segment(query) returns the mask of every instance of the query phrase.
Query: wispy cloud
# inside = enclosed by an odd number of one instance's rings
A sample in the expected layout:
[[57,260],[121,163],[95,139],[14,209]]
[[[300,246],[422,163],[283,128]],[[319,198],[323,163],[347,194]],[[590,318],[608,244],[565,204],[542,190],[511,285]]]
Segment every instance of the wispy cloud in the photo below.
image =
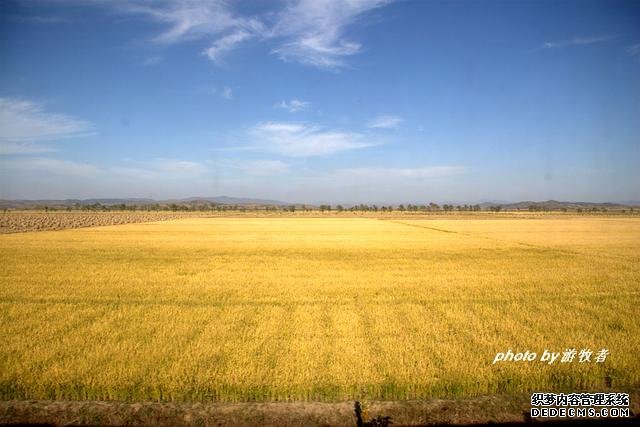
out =
[[574,38],[570,40],[557,41],[553,41],[545,42],[542,47],[547,49],[583,45],[588,45],[602,42],[610,40],[615,37],[609,36],[602,36],[600,37],[578,38]]
[[444,177],[459,174],[465,172],[465,168],[461,166],[428,166],[430,167],[408,168],[353,168],[341,169],[337,171],[339,174],[369,179],[372,178],[395,178],[422,179]]
[[127,178],[132,178],[138,180],[155,180],[160,177],[157,171],[152,170],[139,167],[125,166],[114,166],[109,169],[111,176],[115,176]]
[[0,141],[0,155],[12,155],[33,154],[50,152],[55,151],[50,147],[44,145],[27,142],[12,142]]
[[27,142],[50,140],[86,136],[93,132],[93,125],[89,122],[77,119],[67,115],[48,112],[39,104],[27,100],[12,98],[0,98],[0,141]]
[[358,1],[340,0],[301,0],[288,6],[279,14],[279,18],[273,29],[273,34],[289,39],[273,50],[281,59],[294,61],[321,68],[332,69],[338,69],[345,65],[344,59],[359,52],[361,48],[360,43],[344,38],[344,34],[347,27],[362,17],[365,13],[390,3],[388,0],[362,0]]
[[382,115],[377,117],[366,125],[371,128],[390,129],[394,129],[399,127],[399,126],[404,120],[400,117],[392,115]]
[[201,92],[210,95],[220,97],[226,100],[232,100],[234,96],[233,93],[233,88],[226,86],[220,89],[215,87],[209,87],[201,89]]
[[246,162],[244,166],[244,170],[253,175],[265,176],[278,175],[286,173],[290,171],[290,166],[286,163],[279,160],[252,160]]
[[233,99],[233,92],[231,88],[229,87],[224,87],[221,92],[221,95],[224,99],[229,100]]
[[347,28],[372,10],[388,4],[392,0],[299,0],[286,3],[284,8],[276,13],[270,12],[262,16],[243,16],[234,12],[227,2],[220,0],[193,0],[157,2],[137,1],[116,4],[116,8],[122,13],[137,14],[167,25],[168,29],[151,39],[156,43],[167,44],[193,40],[209,40],[210,46],[201,52],[214,62],[220,64],[224,56],[247,41],[254,40],[275,44],[271,51],[283,59],[321,68],[335,70],[345,66],[345,58],[358,53],[361,49],[360,43],[344,37]]
[[247,160],[225,159],[212,162],[217,168],[224,170],[233,170],[240,171],[242,175],[255,176],[272,176],[281,175],[290,172],[290,165],[280,160],[259,159]]
[[132,178],[147,179],[160,179],[193,178],[201,175],[207,172],[207,168],[204,164],[197,162],[185,160],[157,158],[152,160],[140,161],[127,160],[123,165],[114,166],[108,169],[110,173]]
[[67,115],[45,111],[42,105],[26,100],[14,98],[0,98],[0,155],[19,154],[33,154],[54,151],[50,148],[37,142],[50,141],[87,136],[93,133],[93,125],[89,122],[77,119]]
[[267,122],[260,124],[253,129],[252,134],[258,142],[259,146],[282,155],[292,157],[307,157],[328,155],[338,152],[373,146],[371,142],[365,141],[362,134],[337,131],[328,131],[315,124],[284,122]]
[[156,65],[162,62],[164,57],[160,56],[148,56],[142,60],[142,64],[145,66],[151,66]]
[[283,109],[287,110],[292,113],[306,110],[310,106],[310,102],[299,100],[294,98],[289,101],[284,100],[279,103],[275,104],[274,107]]
[[44,157],[18,157],[0,160],[0,168],[11,170],[18,170],[44,172],[64,176],[97,176],[120,177],[151,180],[168,179],[191,179],[202,175],[208,171],[207,167],[202,163],[184,160],[158,158],[145,161],[137,161],[127,160],[122,164],[110,166],[101,166],[84,162]]
[[29,158],[18,158],[0,161],[0,164],[3,169],[20,170],[25,170],[43,172],[59,175],[84,176],[93,175],[100,173],[102,169],[92,164],[51,158],[27,157]]
[[217,40],[208,48],[202,52],[211,60],[217,63],[221,63],[223,55],[231,51],[243,42],[251,38],[253,36],[245,30],[238,30]]
[[250,17],[243,17],[234,15],[225,1],[219,0],[171,0],[163,2],[134,1],[115,5],[120,12],[141,15],[158,22],[166,24],[169,28],[153,38],[153,42],[161,44],[171,44],[194,40],[210,40],[211,46],[202,51],[205,56],[219,64],[225,54],[238,47],[241,43],[254,37],[262,36],[266,31],[263,23],[257,19]]
[[55,24],[68,23],[72,21],[68,18],[63,16],[53,15],[14,15],[8,17],[18,22],[30,23],[35,24]]
[[627,49],[627,52],[630,56],[638,58],[640,58],[640,43],[629,46]]
[[134,1],[123,3],[115,3],[115,7],[123,13],[140,14],[159,22],[167,24],[169,28],[152,39],[158,43],[174,43],[191,40],[200,39],[206,36],[216,35],[226,30],[233,29],[239,25],[238,20],[232,15],[223,1],[214,0],[202,1],[186,0],[182,1],[148,2],[144,1]]
[[203,165],[197,162],[181,160],[177,160],[157,159],[157,169],[162,172],[166,172],[170,174],[183,175],[197,175],[203,173],[206,169]]

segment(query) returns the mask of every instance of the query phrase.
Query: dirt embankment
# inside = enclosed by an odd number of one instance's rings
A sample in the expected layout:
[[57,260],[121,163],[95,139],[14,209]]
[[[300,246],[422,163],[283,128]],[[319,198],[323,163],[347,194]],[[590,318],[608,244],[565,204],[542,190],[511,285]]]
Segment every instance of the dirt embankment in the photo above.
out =
[[[499,425],[527,424],[537,421],[530,418],[529,395],[514,396],[485,396],[476,398],[452,400],[434,399],[423,401],[391,401],[326,403],[318,402],[228,403],[165,403],[151,402],[137,403],[115,402],[26,401],[0,401],[0,424],[76,425],[117,426],[122,425],[145,426],[360,426]],[[599,420],[606,424],[623,426],[638,425],[640,409],[640,392],[631,393],[631,408],[632,418]],[[588,420],[568,420],[556,419],[543,425],[591,425]]]

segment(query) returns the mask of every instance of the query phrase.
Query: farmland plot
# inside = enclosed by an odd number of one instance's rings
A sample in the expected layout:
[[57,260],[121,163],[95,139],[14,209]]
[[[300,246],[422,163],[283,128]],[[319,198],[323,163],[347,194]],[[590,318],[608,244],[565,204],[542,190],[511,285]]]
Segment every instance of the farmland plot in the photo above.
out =
[[[0,342],[0,394],[2,399],[139,400],[203,401],[397,399],[470,396],[528,391],[625,389],[640,386],[640,356],[637,351],[640,280],[640,220],[629,218],[592,218],[476,220],[432,220],[353,218],[192,218],[171,221],[0,236]],[[610,352],[604,363],[492,363],[498,351],[561,352],[570,348]]]

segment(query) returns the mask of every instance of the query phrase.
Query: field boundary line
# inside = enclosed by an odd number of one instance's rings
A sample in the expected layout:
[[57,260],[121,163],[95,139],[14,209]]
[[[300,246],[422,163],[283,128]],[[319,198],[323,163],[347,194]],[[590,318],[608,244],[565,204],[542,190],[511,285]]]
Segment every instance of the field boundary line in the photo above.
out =
[[392,220],[380,219],[381,220],[408,226],[432,230],[446,233],[459,234],[463,234],[464,236],[464,233],[459,232],[451,230],[442,229],[434,227],[430,227],[416,224],[411,224],[396,220]]
[[596,259],[606,258],[616,260],[620,260],[628,262],[634,262],[635,260],[627,257],[601,253],[593,254],[577,251],[573,251],[569,250],[524,242],[516,240],[510,240],[500,239],[493,237],[464,232],[443,229],[415,224],[410,224],[402,221],[379,219],[380,220],[386,221],[402,225],[436,231],[447,233],[458,234],[462,236],[484,239],[502,243],[508,243],[520,245],[537,249],[550,251],[567,255],[588,256],[596,256]]

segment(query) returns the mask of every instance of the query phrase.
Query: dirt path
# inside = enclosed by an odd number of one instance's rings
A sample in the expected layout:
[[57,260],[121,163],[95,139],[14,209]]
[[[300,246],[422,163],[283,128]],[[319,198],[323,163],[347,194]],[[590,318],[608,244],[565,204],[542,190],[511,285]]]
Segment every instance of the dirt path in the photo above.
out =
[[[135,403],[115,402],[27,401],[0,401],[0,424],[78,425],[193,426],[358,426],[358,412],[363,426],[406,426],[450,424],[516,424],[532,422],[529,413],[529,395],[516,396],[487,396],[470,399],[414,401],[365,402],[361,403],[361,411],[356,411],[355,402],[326,403],[316,402],[240,403],[160,403],[155,402]],[[619,425],[630,425],[640,421],[640,390],[631,394],[631,412],[636,416],[631,420],[611,420]]]

